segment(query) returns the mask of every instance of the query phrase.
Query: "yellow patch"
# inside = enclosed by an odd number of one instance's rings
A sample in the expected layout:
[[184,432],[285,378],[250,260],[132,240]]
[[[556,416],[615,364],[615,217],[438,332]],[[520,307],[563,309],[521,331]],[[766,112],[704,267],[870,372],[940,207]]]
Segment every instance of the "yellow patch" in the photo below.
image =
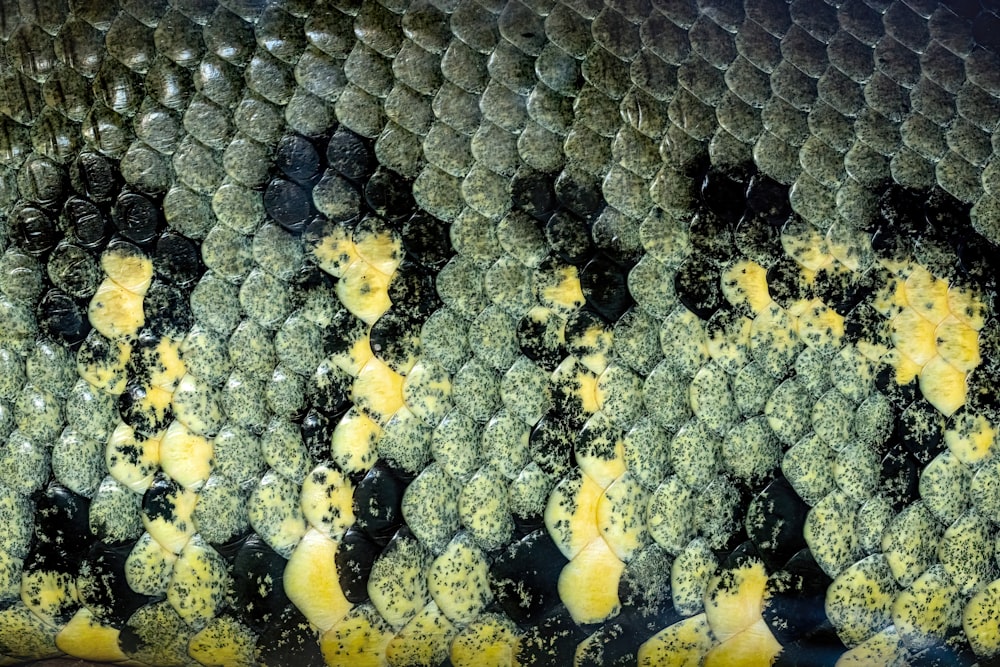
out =
[[921,367],[937,354],[936,332],[936,325],[919,314],[914,309],[907,307],[892,318],[890,325],[891,331],[891,340],[896,348]]
[[183,341],[175,341],[165,337],[159,341],[154,349],[155,357],[155,365],[150,368],[150,383],[155,386],[171,392],[176,388],[181,379],[187,372],[180,350]]
[[357,253],[363,260],[385,275],[390,275],[397,269],[403,258],[404,254],[401,240],[399,236],[382,231],[377,233],[366,233],[354,246]]
[[733,264],[722,272],[721,279],[722,293],[730,304],[737,307],[743,305],[747,306],[753,314],[758,314],[771,303],[771,299],[766,280],[766,270],[754,261],[744,259]]
[[579,624],[600,623],[618,613],[620,609],[620,601],[618,595],[619,581],[625,565],[611,550],[603,539],[595,539],[569,562],[561,571],[558,583],[558,594],[575,622]]
[[714,635],[720,642],[724,642],[744,631],[760,621],[763,607],[763,598],[768,575],[762,562],[754,560],[738,568],[723,571],[712,577],[705,595],[705,612]]
[[134,252],[124,251],[120,248],[105,251],[101,257],[101,266],[109,278],[123,288],[140,296],[144,296],[151,284],[153,273],[153,262],[148,258]]
[[329,234],[322,238],[320,242],[312,248],[312,254],[318,266],[326,272],[338,278],[342,277],[345,269],[360,258],[351,237],[351,230],[345,226],[335,225]]
[[312,526],[332,539],[339,540],[354,522],[353,501],[354,487],[350,482],[336,467],[321,464],[305,477],[302,487],[300,501],[304,517]]
[[584,296],[576,267],[570,265],[561,267],[555,271],[554,284],[548,284],[543,287],[539,296],[540,304],[557,312],[566,317],[586,302]]
[[390,280],[388,275],[379,271],[367,262],[359,259],[346,268],[336,287],[336,293],[342,304],[353,314],[367,324],[374,324],[392,305],[387,290]]
[[464,628],[452,642],[451,653],[451,662],[454,667],[510,667],[513,661],[515,644],[518,638],[516,626],[509,620],[498,615],[484,614]]
[[997,431],[994,425],[982,415],[974,415],[964,411],[954,422],[947,427],[944,433],[944,441],[949,450],[963,464],[973,466],[985,460],[991,455],[993,446],[997,435]]
[[159,449],[161,467],[166,474],[186,488],[199,489],[211,474],[214,462],[214,448],[210,441],[192,431],[179,421],[174,420],[167,429],[162,438]]
[[1000,579],[991,583],[972,597],[965,607],[962,620],[962,624],[971,646],[977,655],[984,656],[991,656],[1000,654],[1000,624],[996,623],[1000,615]]
[[597,523],[597,508],[603,489],[587,475],[580,474],[564,478],[550,494],[544,513],[544,520],[547,531],[567,559],[573,559],[588,545],[599,538]]
[[147,438],[137,437],[132,428],[121,421],[109,437],[105,450],[105,463],[110,474],[120,483],[136,493],[143,493],[152,483],[160,458],[160,437]]
[[369,417],[352,407],[340,420],[334,430],[331,440],[331,451],[333,460],[347,473],[367,472],[374,464],[377,457],[376,444],[381,434],[381,427]]
[[981,363],[977,331],[954,315],[950,315],[941,321],[936,330],[936,336],[937,350],[941,357],[960,371],[969,372]]
[[144,513],[142,517],[143,525],[155,541],[165,549],[175,554],[179,554],[195,533],[195,526],[192,516],[194,508],[198,500],[198,494],[194,489],[183,488],[173,499],[173,518],[169,522],[159,516],[151,520]]
[[764,620],[760,617],[754,624],[712,649],[706,656],[704,662],[704,667],[759,667],[771,665],[776,657],[782,650],[782,646],[775,638]]
[[987,316],[987,310],[978,289],[953,285],[949,287],[947,298],[948,306],[951,313],[977,331],[984,327]]
[[88,309],[88,316],[91,326],[107,338],[114,339],[124,336],[134,336],[145,322],[143,310],[143,296],[125,288],[106,277],[91,299]]
[[118,642],[119,630],[109,626],[102,625],[86,607],[81,607],[55,637],[56,646],[66,654],[85,660],[101,662],[116,662],[126,660],[127,656],[120,650]]
[[925,398],[940,412],[947,417],[952,415],[955,411],[965,403],[967,390],[966,381],[966,373],[956,368],[939,356],[935,356],[921,369],[919,386]]
[[704,659],[715,643],[705,614],[698,614],[673,624],[662,630],[640,646],[638,653],[638,667],[688,667],[702,664]]
[[338,544],[316,529],[309,529],[297,545],[286,566],[284,574],[284,589],[289,598],[310,622],[324,632],[330,630],[351,609],[351,603],[347,601],[341,590],[335,563]]
[[381,361],[373,356],[358,374],[352,386],[352,399],[356,407],[381,425],[385,425],[393,414],[404,405],[402,389],[405,378],[394,371]]
[[353,609],[341,620],[321,636],[319,643],[326,664],[332,667],[384,667],[388,664],[385,657],[387,647],[395,634],[392,629],[371,607],[364,605]]
[[928,270],[921,266],[915,265],[904,283],[907,302],[918,314],[935,324],[939,323],[949,314],[948,299],[948,285],[946,281],[934,277]]

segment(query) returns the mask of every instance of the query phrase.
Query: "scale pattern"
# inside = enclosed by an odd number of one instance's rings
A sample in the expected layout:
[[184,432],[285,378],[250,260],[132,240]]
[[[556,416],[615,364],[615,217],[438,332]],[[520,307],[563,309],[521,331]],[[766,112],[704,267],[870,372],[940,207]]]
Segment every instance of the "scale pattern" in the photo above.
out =
[[67,657],[150,665],[579,665],[986,665],[1000,659],[1000,561],[996,550],[1000,495],[1000,328],[994,307],[999,251],[1000,10],[987,1],[871,0],[0,0],[0,526],[0,663]]

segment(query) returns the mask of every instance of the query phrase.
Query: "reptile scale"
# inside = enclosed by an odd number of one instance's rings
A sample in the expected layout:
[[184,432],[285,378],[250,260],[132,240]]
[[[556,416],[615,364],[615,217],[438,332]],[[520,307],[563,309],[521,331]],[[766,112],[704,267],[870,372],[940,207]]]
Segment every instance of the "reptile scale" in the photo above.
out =
[[989,0],[111,0],[0,0],[0,665],[108,662],[158,667],[239,666],[949,666],[1000,666],[1000,302],[1000,4]]

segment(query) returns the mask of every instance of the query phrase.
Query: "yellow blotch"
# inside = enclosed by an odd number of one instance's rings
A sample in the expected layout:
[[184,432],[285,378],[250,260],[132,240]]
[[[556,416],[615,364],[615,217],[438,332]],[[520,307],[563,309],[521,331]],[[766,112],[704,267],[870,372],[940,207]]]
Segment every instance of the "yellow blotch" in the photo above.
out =
[[638,652],[638,667],[692,667],[701,665],[705,657],[715,644],[706,615],[702,613],[682,620],[665,628],[641,645]]
[[133,247],[127,246],[118,246],[105,251],[101,257],[101,266],[110,279],[125,289],[143,297],[151,284],[153,273],[153,263],[149,258]]
[[618,587],[620,578],[625,566],[621,560],[617,558],[603,539],[595,539],[569,562],[561,571],[558,583],[558,594],[575,622],[579,624],[600,623],[619,612],[620,606],[618,595]]
[[870,235],[860,232],[846,232],[835,225],[830,227],[826,236],[829,249],[834,258],[851,271],[856,272],[867,266],[872,254],[871,241]]
[[935,356],[925,364],[920,373],[920,389],[927,401],[946,417],[950,416],[965,403],[967,390],[966,381],[966,373],[956,368],[939,356]]
[[817,228],[808,222],[802,221],[798,223],[790,221],[782,232],[781,237],[781,244],[786,253],[802,267],[814,273],[830,265],[834,259],[830,253],[829,248],[825,235]]
[[352,399],[356,407],[381,425],[385,424],[394,413],[404,404],[402,389],[405,378],[394,371],[381,361],[374,357],[367,362],[357,376],[352,386]]
[[335,561],[338,544],[318,530],[310,529],[302,538],[289,559],[284,572],[284,588],[288,597],[313,625],[317,626],[322,633],[330,630],[351,608],[340,587]]
[[447,659],[451,641],[458,632],[457,628],[450,621],[440,610],[435,602],[430,602],[407,623],[386,647],[386,656],[390,665],[396,666],[423,665],[439,665]]
[[730,304],[737,307],[744,305],[748,307],[752,313],[758,314],[771,303],[771,299],[766,280],[766,270],[758,264],[750,260],[739,260],[723,271],[721,277],[721,287],[724,296]]
[[907,302],[918,314],[936,324],[940,323],[949,313],[948,300],[948,285],[946,281],[934,277],[928,270],[921,266],[915,265],[904,283]]
[[336,287],[336,293],[342,304],[354,315],[370,326],[392,306],[387,290],[390,280],[389,275],[382,273],[366,262],[359,259],[346,268]]
[[333,460],[347,473],[367,472],[374,464],[377,457],[376,444],[381,434],[381,427],[366,415],[352,407],[340,420],[334,430],[331,441],[331,451]]
[[890,323],[891,339],[895,347],[915,362],[918,366],[922,366],[937,354],[937,348],[935,331],[936,325],[920,315],[912,308],[907,307],[892,318]]
[[100,662],[114,662],[126,660],[127,656],[119,648],[118,641],[120,630],[101,624],[86,607],[81,607],[55,637],[56,646],[66,654],[85,660]]
[[584,475],[590,478],[602,489],[606,489],[626,472],[627,468],[624,457],[624,445],[620,438],[610,441],[602,435],[594,435],[599,442],[591,441],[587,447],[579,447],[575,449],[574,457]]
[[68,608],[74,607],[79,601],[75,576],[64,572],[38,569],[25,571],[21,577],[20,596],[23,603],[35,615],[49,625],[58,626],[60,622],[59,615]]
[[962,620],[962,624],[971,646],[977,655],[987,657],[994,656],[1000,653],[1000,624],[996,623],[1000,615],[1000,580],[996,580],[972,597],[965,607]]
[[599,536],[597,524],[597,506],[603,492],[603,488],[584,473],[564,478],[550,494],[544,514],[544,521],[548,532],[557,546],[567,559],[573,559]]
[[370,340],[367,333],[351,343],[343,352],[335,353],[328,358],[331,363],[341,370],[352,376],[357,376],[360,371],[374,356],[370,346]]
[[997,434],[997,429],[986,417],[963,411],[946,428],[944,434],[944,441],[949,450],[960,462],[966,465],[973,466],[985,460],[991,455]]
[[705,597],[705,611],[713,633],[719,641],[724,642],[752,626],[761,620],[764,592],[768,576],[763,563],[755,559],[737,568],[725,570],[711,578]]
[[113,354],[92,363],[85,363],[78,354],[77,370],[78,374],[89,383],[105,392],[116,396],[122,394],[126,387],[128,377],[127,368],[131,355],[132,345],[126,340],[109,341]]
[[515,645],[518,637],[517,627],[510,620],[495,614],[483,614],[463,629],[453,640],[451,648],[451,662],[454,667],[510,667],[513,661]]
[[874,294],[872,301],[872,306],[881,314],[887,318],[891,318],[903,310],[909,305],[906,295],[905,282],[897,277],[893,276],[882,285],[878,286]]
[[897,349],[891,349],[882,359],[883,362],[895,369],[895,379],[898,384],[903,385],[908,384],[917,378],[921,371],[921,367],[912,359]]
[[254,655],[256,636],[252,630],[231,616],[220,616],[211,620],[206,627],[194,635],[190,640],[188,647],[189,655],[205,667],[254,667],[257,663]]
[[121,421],[109,437],[105,450],[105,463],[110,474],[120,483],[136,493],[143,493],[150,485],[158,468],[160,441],[159,437],[148,438],[137,437],[132,427]]
[[598,375],[605,371],[609,363],[608,356],[612,348],[613,338],[613,331],[595,324],[586,329],[576,342],[578,346],[587,352],[579,357],[579,362],[589,370]]
[[171,497],[173,504],[173,515],[172,520],[168,521],[159,516],[151,521],[144,512],[142,516],[143,525],[155,542],[165,549],[175,554],[179,554],[195,533],[195,526],[192,516],[194,508],[198,500],[198,494],[194,489],[182,488],[179,493]]
[[844,331],[844,317],[824,304],[819,298],[810,300],[795,320],[797,332],[801,340],[810,347],[825,350],[832,354],[841,347]]
[[145,322],[143,310],[143,296],[125,288],[106,277],[91,299],[88,309],[88,316],[91,326],[107,338],[114,339],[124,336],[134,336]]
[[304,480],[301,491],[300,502],[304,516],[311,526],[338,541],[354,522],[353,501],[354,486],[335,466],[320,464]]
[[953,315],[948,315],[938,326],[936,332],[937,350],[941,357],[961,371],[967,372],[973,370],[981,361],[978,340],[978,332],[966,323]]
[[320,637],[319,644],[326,664],[331,667],[385,667],[388,663],[385,656],[387,646],[394,636],[393,630],[369,604],[351,609],[346,616]]
[[393,234],[386,230],[375,232],[369,231],[354,235],[361,237],[355,240],[355,249],[358,255],[366,262],[385,275],[390,275],[398,268],[404,256],[401,238],[397,235]]
[[598,376],[583,372],[579,372],[576,379],[578,383],[579,389],[577,393],[584,411],[588,413],[593,413],[600,409],[600,403],[598,389]]
[[947,298],[949,311],[956,317],[977,331],[981,330],[985,325],[987,310],[978,289],[955,284],[949,287]]
[[154,386],[147,386],[144,397],[134,405],[133,409],[140,412],[153,415],[157,423],[162,423],[167,411],[171,406],[173,393]]
[[759,618],[753,625],[715,647],[705,656],[704,667],[760,667],[771,665],[776,657],[782,650],[782,646],[775,638],[763,619]]
[[210,441],[192,431],[179,421],[174,420],[164,434],[159,446],[160,464],[164,472],[184,487],[198,490],[211,474],[214,463],[214,448]]
[[168,391],[173,391],[187,372],[180,350],[183,341],[175,341],[165,337],[159,341],[154,349],[154,364],[150,366],[150,384]]
[[649,533],[646,526],[646,510],[648,494],[630,473],[625,473],[609,486],[599,499],[597,507],[597,525],[601,535],[618,558],[627,562],[649,541]]
[[351,237],[351,230],[345,226],[335,225],[326,236],[321,239],[319,243],[312,247],[311,253],[315,259],[318,266],[326,272],[338,278],[342,277],[345,269],[360,258]]
[[551,309],[565,316],[571,313],[584,304],[585,300],[576,267],[568,264],[555,270],[550,283],[543,286],[539,295],[539,301],[541,305]]

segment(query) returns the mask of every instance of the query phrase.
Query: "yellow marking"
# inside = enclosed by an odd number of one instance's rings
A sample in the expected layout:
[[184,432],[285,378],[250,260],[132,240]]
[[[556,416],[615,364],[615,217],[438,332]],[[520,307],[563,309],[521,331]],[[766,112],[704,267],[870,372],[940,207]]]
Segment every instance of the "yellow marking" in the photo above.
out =
[[602,489],[606,489],[627,470],[624,457],[624,446],[621,438],[617,437],[612,442],[603,437],[592,436],[597,438],[597,442],[591,442],[588,447],[575,447],[575,459],[584,475],[590,478]]
[[597,523],[597,506],[604,489],[585,474],[564,478],[550,494],[544,513],[544,521],[549,534],[567,559],[573,559],[588,545],[599,538]]
[[978,288],[966,287],[958,285],[953,285],[949,287],[947,298],[948,306],[951,313],[978,332],[984,327],[987,316],[987,308],[983,302]]
[[194,635],[189,641],[188,650],[189,655],[204,666],[211,667],[254,667],[257,663],[255,656],[255,646],[256,636],[250,629],[231,616],[220,616],[211,620],[206,627]]
[[705,656],[704,667],[758,667],[770,665],[782,650],[782,645],[776,640],[763,618],[759,618],[753,625],[715,647]]
[[212,548],[203,542],[200,537],[195,537],[185,546],[174,565],[170,583],[167,589],[167,600],[181,618],[191,626],[199,627],[215,617],[224,605],[229,580],[224,559]]
[[720,642],[724,642],[752,626],[761,620],[764,593],[768,575],[762,562],[753,560],[738,568],[723,571],[712,577],[705,595],[705,612],[714,635]]
[[936,325],[919,314],[914,309],[907,307],[892,318],[890,325],[891,329],[891,340],[897,349],[921,367],[937,354],[937,348],[935,330]]
[[1000,580],[996,580],[974,595],[965,606],[962,621],[963,627],[973,650],[980,656],[992,656],[1000,654],[1000,624],[996,623],[1000,615]]
[[336,467],[320,464],[307,475],[302,486],[300,502],[304,516],[311,526],[335,540],[339,540],[354,522],[353,501],[354,486]]
[[153,386],[147,386],[145,389],[145,395],[142,400],[135,404],[133,409],[147,415],[152,415],[156,422],[161,423],[165,417],[167,412],[171,405],[173,394],[163,389]]
[[594,373],[599,375],[605,371],[609,363],[608,356],[611,350],[613,341],[613,330],[594,324],[584,331],[577,342],[578,346],[585,348],[587,352],[578,358],[582,365]]
[[901,637],[912,648],[917,650],[930,647],[944,640],[947,630],[960,622],[962,607],[962,595],[941,564],[933,565],[908,588],[900,592],[893,604],[892,613],[894,624]]
[[781,235],[781,244],[786,253],[802,267],[809,271],[816,272],[830,265],[834,259],[830,253],[825,235],[813,225],[804,221],[799,224],[790,223],[786,226]]
[[351,238],[351,230],[345,226],[335,225],[330,233],[321,240],[311,251],[319,267],[326,272],[338,278],[342,277],[346,268],[359,259],[359,255]]
[[329,357],[330,361],[337,367],[352,376],[357,376],[361,370],[374,356],[370,346],[370,340],[367,334],[353,342],[349,348],[343,352],[335,353]]
[[890,319],[909,305],[906,295],[906,290],[904,281],[893,275],[886,283],[877,287],[872,300],[872,306],[881,314],[885,317]]
[[941,321],[936,330],[936,336],[937,350],[941,357],[961,371],[968,372],[974,369],[982,361],[980,356],[977,331],[956,316],[950,315]]
[[827,616],[838,630],[839,637],[849,647],[855,646],[868,639],[891,623],[891,608],[896,594],[897,588],[885,556],[881,554],[874,554],[855,563],[839,574],[827,589],[825,604]]
[[834,258],[852,272],[858,272],[867,267],[872,256],[871,239],[870,235],[859,232],[846,231],[833,225],[827,233],[827,241],[830,252]]
[[[140,537],[126,559],[125,568],[125,577],[128,584],[133,590],[144,595],[153,596],[160,596],[165,593],[177,556],[173,552],[166,549],[157,542],[150,533],[146,532]],[[178,554],[183,545],[177,549]]]
[[638,652],[638,667],[689,667],[702,664],[704,659],[715,643],[705,614],[702,613],[682,620],[665,628],[641,645]]
[[105,392],[116,396],[122,394],[125,390],[128,378],[127,369],[132,349],[131,343],[126,340],[122,339],[115,341],[110,341],[110,345],[116,353],[113,357],[100,360],[90,364],[83,364],[78,355],[77,371],[79,375],[89,383]]
[[404,405],[402,392],[404,377],[395,372],[380,360],[373,357],[365,365],[358,374],[352,386],[352,399],[356,407],[381,425],[385,425],[393,414]]
[[935,356],[921,369],[919,386],[925,398],[940,412],[947,417],[951,416],[955,411],[965,403],[967,390],[966,381],[966,373],[956,368],[939,356]]
[[907,302],[918,314],[936,324],[940,323],[949,313],[947,300],[948,290],[948,285],[946,281],[934,277],[928,270],[921,266],[914,265],[910,274],[904,283]]
[[134,249],[126,249],[120,247],[107,250],[101,255],[101,266],[110,279],[125,289],[141,297],[145,295],[151,283],[153,275],[153,263],[149,258],[141,254],[137,254]]
[[631,474],[626,472],[607,488],[600,498],[597,505],[597,526],[601,535],[618,558],[627,562],[650,540],[646,525],[647,493]]
[[152,359],[154,363],[150,365],[150,384],[168,391],[173,391],[186,373],[186,366],[182,358],[180,349],[183,341],[174,341],[164,336],[156,345]]
[[451,662],[454,667],[510,667],[513,661],[515,644],[518,638],[518,628],[508,619],[496,614],[483,614],[463,629],[453,641],[451,649]]
[[195,533],[195,525],[192,519],[192,514],[198,499],[198,495],[194,489],[182,488],[177,495],[172,496],[173,504],[173,518],[169,521],[159,516],[151,520],[143,513],[142,518],[144,526],[154,540],[165,549],[175,554],[179,554]]
[[619,581],[625,565],[611,550],[603,539],[598,538],[594,540],[570,561],[561,571],[558,583],[559,596],[577,624],[599,623],[617,614],[621,608],[618,593]]
[[963,464],[973,466],[985,460],[991,455],[997,434],[996,427],[986,417],[963,412],[946,429],[944,433],[944,442],[953,455]]
[[211,474],[214,463],[214,448],[210,441],[192,431],[179,421],[175,419],[166,430],[159,445],[160,464],[164,472],[184,487],[198,490]]
[[351,603],[347,601],[341,590],[335,563],[338,544],[315,529],[310,529],[304,535],[289,559],[284,572],[284,589],[288,597],[311,623],[324,632],[330,630],[351,609]]
[[895,379],[898,384],[905,385],[915,380],[919,375],[922,369],[915,361],[897,349],[891,349],[882,359],[883,362],[895,369]]
[[144,296],[128,290],[107,277],[98,288],[91,300],[88,309],[88,316],[91,326],[107,338],[114,339],[124,336],[134,336],[145,322],[142,305]]
[[105,463],[110,474],[124,486],[137,493],[143,493],[151,484],[158,468],[160,443],[160,437],[147,438],[137,437],[133,429],[124,422],[120,422],[109,437],[105,450]]
[[20,596],[24,604],[34,614],[48,624],[56,627],[60,624],[59,615],[65,610],[75,607],[79,601],[75,576],[64,572],[42,569],[24,572],[21,577]]
[[326,664],[331,667],[385,667],[388,663],[385,656],[387,646],[394,636],[393,630],[370,605],[362,605],[349,611],[345,617],[321,636],[319,643]]
[[86,607],[81,607],[55,637],[56,646],[66,654],[85,660],[100,662],[116,662],[125,660],[129,657],[121,651],[118,644],[119,630],[109,626],[102,625]]
[[342,304],[354,315],[370,326],[392,306],[387,290],[390,280],[389,276],[379,271],[365,261],[359,259],[346,268],[336,287],[336,293]]
[[391,665],[439,665],[447,658],[452,638],[458,633],[458,629],[443,615],[434,602],[430,602],[415,616],[402,629],[389,643],[386,648],[386,657]]
[[403,260],[404,254],[401,238],[397,235],[384,231],[376,233],[365,233],[359,241],[355,243],[354,247],[358,255],[373,267],[385,275],[391,275],[398,267]]
[[721,279],[721,285],[723,294],[729,303],[737,307],[746,305],[754,315],[759,313],[771,303],[771,299],[766,280],[766,270],[754,261],[744,259],[733,264],[722,272]]
[[795,320],[798,335],[806,345],[833,353],[841,347],[844,331],[844,318],[826,305],[820,299],[816,298],[808,302],[799,315]]
[[539,299],[539,304],[567,317],[586,302],[584,296],[576,267],[571,265],[560,267],[553,272],[552,281],[547,280],[540,290]]
[[331,441],[331,451],[333,460],[347,473],[367,472],[374,464],[377,458],[376,444],[381,434],[381,427],[363,413],[352,407],[340,420],[334,430]]

